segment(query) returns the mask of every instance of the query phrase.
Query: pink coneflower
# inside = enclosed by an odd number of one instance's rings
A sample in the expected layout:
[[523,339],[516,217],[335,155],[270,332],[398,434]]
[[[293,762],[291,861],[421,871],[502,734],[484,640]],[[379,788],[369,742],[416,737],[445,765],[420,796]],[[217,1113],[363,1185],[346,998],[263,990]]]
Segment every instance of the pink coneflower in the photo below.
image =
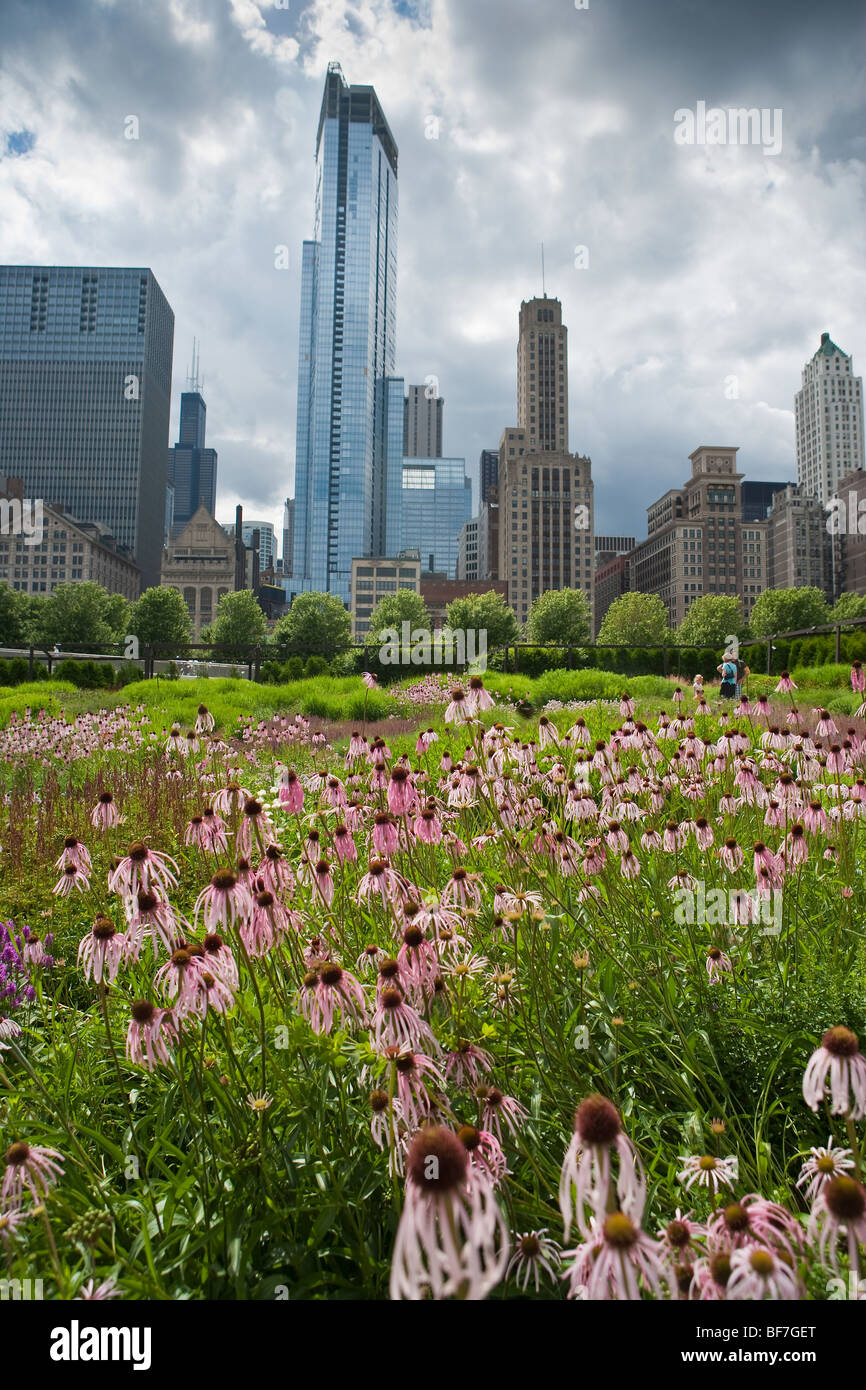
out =
[[731,1301],[798,1300],[803,1297],[803,1291],[796,1273],[777,1253],[758,1245],[749,1245],[730,1252],[730,1273],[726,1287],[727,1299]]
[[241,882],[231,869],[222,867],[214,874],[209,885],[199,895],[194,906],[194,920],[197,926],[199,915],[203,915],[204,925],[208,932],[227,930],[250,915],[253,904],[249,888]]
[[236,811],[240,811],[247,800],[251,797],[252,793],[234,781],[230,781],[225,788],[217,792],[213,799],[213,809],[222,816],[226,816]]
[[293,893],[295,888],[294,875],[283,851],[279,845],[271,843],[266,848],[263,858],[256,871],[257,877],[264,887],[275,893],[284,891],[288,894]]
[[221,817],[209,806],[202,811],[202,818],[207,840],[207,846],[214,854],[226,852],[228,846],[228,842],[224,824]]
[[453,1079],[457,1086],[478,1086],[481,1073],[488,1073],[492,1070],[493,1060],[489,1054],[470,1042],[461,1041],[455,1050],[449,1052],[446,1067],[446,1078]]
[[834,1148],[830,1136],[827,1147],[813,1147],[810,1151],[810,1156],[803,1164],[796,1185],[799,1188],[807,1184],[803,1195],[806,1201],[814,1201],[820,1194],[827,1182],[836,1177],[847,1176],[855,1167],[851,1149],[844,1148]]
[[482,1123],[485,1129],[494,1132],[499,1140],[504,1143],[503,1128],[514,1137],[528,1116],[529,1111],[515,1099],[506,1095],[497,1087],[479,1087],[476,1093],[482,1101]]
[[210,733],[214,729],[215,723],[215,719],[204,704],[200,704],[197,709],[197,715],[194,728],[196,734]]
[[820,716],[816,728],[816,733],[819,738],[823,739],[836,735],[838,731],[830,713],[824,709],[815,711]]
[[827,815],[819,801],[813,799],[803,811],[803,826],[810,834],[829,833],[829,823]]
[[89,879],[85,873],[79,870],[74,863],[67,863],[62,872],[60,878],[52,890],[55,895],[62,896],[69,896],[73,890],[86,891],[90,888]]
[[120,814],[111,792],[105,791],[99,795],[96,805],[91,813],[90,822],[96,829],[107,830],[116,827],[120,822]]
[[663,849],[667,852],[675,852],[685,847],[688,835],[688,825],[682,825],[670,820],[666,825],[663,835]]
[[472,710],[467,700],[466,692],[460,687],[454,687],[450,692],[450,701],[445,711],[444,719],[446,723],[460,723],[467,722],[472,716]]
[[207,970],[223,979],[232,990],[236,991],[239,986],[239,977],[238,968],[231,950],[217,933],[208,933],[202,942],[203,952],[203,965]]
[[433,994],[436,980],[440,972],[440,961],[435,943],[427,939],[423,930],[412,921],[403,931],[403,943],[399,950],[397,959],[400,970],[401,983],[406,987],[416,1006],[423,1007],[425,1000]]
[[201,968],[201,960],[202,948],[198,948],[195,954],[184,946],[175,950],[168,961],[156,972],[154,983],[168,998],[176,1001],[175,1011],[178,1019],[182,1019],[189,1011],[197,988],[196,978]]
[[718,1301],[725,1300],[727,1287],[731,1272],[730,1253],[721,1250],[709,1257],[696,1259],[694,1263],[692,1280],[688,1292],[690,1298],[702,1301]]
[[551,1280],[555,1279],[562,1261],[562,1251],[558,1243],[547,1236],[547,1227],[539,1230],[518,1234],[515,1238],[515,1249],[506,1271],[506,1278],[514,1276],[516,1284],[524,1293],[527,1289],[529,1280],[533,1279],[535,1291],[539,1292],[541,1273]]
[[722,1186],[733,1188],[737,1169],[736,1160],[732,1158],[716,1158],[711,1155],[702,1156],[680,1156],[680,1161],[684,1166],[677,1176],[679,1181],[684,1183],[688,1191],[695,1185],[706,1187],[716,1196]]
[[827,1030],[823,1036],[821,1045],[811,1057],[804,1074],[802,1090],[805,1102],[816,1112],[825,1098],[832,1100],[831,1114],[849,1115],[854,1120],[863,1119],[866,1114],[866,1058],[860,1053],[858,1036],[846,1027],[836,1026]]
[[486,1178],[495,1186],[499,1184],[508,1171],[506,1158],[499,1141],[493,1134],[464,1123],[458,1130],[458,1137],[469,1155],[471,1170]]
[[206,970],[200,959],[199,967],[189,977],[190,986],[184,1013],[203,1018],[209,1011],[224,1015],[234,1006],[234,991],[222,975]]
[[407,1154],[405,1203],[396,1238],[390,1280],[391,1300],[443,1299],[456,1295],[468,1301],[482,1300],[501,1280],[507,1267],[509,1254],[508,1232],[489,1181],[470,1168],[468,1154],[456,1135],[440,1125],[422,1130],[413,1140]]
[[625,853],[629,848],[629,842],[628,837],[618,821],[612,819],[604,833],[604,837],[609,848],[613,851],[621,853]]
[[573,1264],[563,1276],[569,1280],[569,1298],[581,1297],[591,1301],[606,1300],[640,1300],[644,1287],[657,1299],[664,1298],[664,1287],[670,1287],[671,1276],[665,1266],[663,1247],[643,1231],[627,1213],[617,1210],[592,1220],[587,1241],[572,1252],[564,1252],[565,1256],[574,1255]]
[[705,851],[711,847],[714,841],[714,832],[706,817],[701,815],[695,818],[693,825],[695,839],[699,849]]
[[366,1005],[363,989],[358,980],[336,962],[328,961],[320,964],[318,971],[311,971],[305,978],[300,998],[300,1009],[316,1034],[329,1034],[336,1018],[341,1028],[352,1024],[364,1024],[366,1020]]
[[618,1157],[618,1172],[616,1184],[617,1206],[640,1222],[645,1199],[645,1181],[642,1164],[634,1147],[623,1131],[619,1113],[614,1105],[601,1095],[593,1094],[582,1101],[575,1114],[573,1134],[563,1160],[559,1188],[559,1202],[567,1240],[573,1218],[584,1235],[589,1234],[591,1217],[602,1220],[611,1194],[612,1154]]
[[783,670],[778,684],[776,688],[776,693],[790,693],[798,688],[790,676],[787,670]]
[[620,871],[623,878],[630,879],[635,879],[639,877],[641,873],[641,867],[639,862],[631,849],[627,849],[622,855],[620,861]]
[[732,838],[727,838],[720,851],[720,859],[730,873],[736,872],[742,865],[744,861],[743,851],[736,840]]
[[5,1155],[5,1168],[0,1195],[0,1199],[16,1209],[22,1207],[24,1188],[28,1190],[37,1204],[46,1199],[51,1188],[63,1174],[64,1170],[60,1162],[62,1155],[54,1149],[30,1145],[22,1140],[11,1144]]
[[132,1062],[142,1064],[152,1072],[158,1063],[168,1064],[170,1058],[167,1041],[176,1041],[177,1036],[175,1022],[171,1011],[158,1008],[149,1002],[141,1000],[132,1005],[126,1043],[126,1056]]
[[787,864],[799,865],[807,862],[809,855],[808,845],[805,837],[804,828],[801,823],[797,822],[792,825],[785,842],[785,856]]
[[11,1250],[11,1238],[18,1235],[18,1227],[24,1224],[30,1217],[30,1211],[11,1207],[4,1211],[0,1209],[0,1242],[8,1260]]
[[304,799],[304,790],[302,782],[295,771],[292,769],[284,772],[278,794],[281,805],[288,814],[299,814],[303,811]]
[[236,838],[237,854],[247,857],[252,855],[254,843],[263,853],[265,844],[276,839],[276,833],[261,801],[254,797],[249,797],[244,803],[242,815]]
[[375,815],[372,834],[372,848],[375,855],[381,858],[386,858],[396,853],[399,846],[399,835],[397,823],[392,815],[386,811]]
[[313,883],[325,906],[330,906],[333,900],[335,888],[330,862],[324,858],[317,860],[313,869]]
[[127,856],[122,858],[110,875],[108,882],[109,890],[127,898],[135,898],[139,888],[144,890],[153,889],[165,896],[177,885],[177,863],[166,854],[152,850],[141,840],[130,845]]
[[139,889],[134,898],[128,898],[124,904],[127,918],[126,951],[129,959],[136,960],[145,941],[149,938],[152,943],[154,961],[157,956],[159,943],[171,953],[189,925],[177,913],[171,903],[150,890]]
[[794,1262],[802,1247],[804,1238],[802,1226],[794,1216],[778,1204],[753,1193],[725,1206],[722,1210],[713,1212],[707,1223],[708,1246],[712,1250],[729,1250],[749,1245],[761,1245],[784,1251]]
[[481,899],[481,890],[479,886],[480,876],[461,868],[457,868],[443,890],[441,896],[441,900],[444,905],[453,906],[479,908]]
[[262,886],[253,896],[251,910],[239,927],[239,936],[248,955],[252,958],[263,958],[268,954],[276,938],[277,929],[287,930],[289,925],[286,910],[270,890]]
[[707,954],[706,967],[711,985],[720,982],[723,978],[725,973],[733,974],[733,966],[729,955],[723,952],[718,947],[710,947]]
[[357,849],[351,831],[344,823],[336,826],[333,832],[333,845],[337,859],[340,864],[357,861]]
[[545,715],[542,715],[539,720],[538,731],[539,745],[542,749],[549,746],[556,747],[559,745],[559,736],[557,728],[554,722]]
[[100,983],[104,980],[113,983],[125,954],[126,942],[124,935],[119,933],[109,918],[101,916],[94,921],[91,931],[83,937],[79,945],[77,956],[79,964],[83,966],[85,979],[93,979],[94,983]]
[[371,1024],[375,1045],[378,1051],[389,1045],[421,1050],[425,1043],[436,1055],[442,1050],[429,1025],[406,1001],[402,990],[392,984],[379,991],[377,1005]]
[[428,806],[417,815],[413,823],[413,831],[417,839],[423,843],[434,845],[441,843],[442,833],[442,823],[435,809]]
[[362,681],[365,687],[369,690],[373,690],[377,688],[377,681],[375,675],[366,671],[362,673]]
[[366,902],[377,893],[385,906],[399,906],[405,898],[405,880],[386,861],[374,859],[370,861],[367,872],[358,883],[357,898],[359,903]]
[[117,1287],[115,1278],[111,1277],[97,1286],[92,1278],[81,1285],[73,1301],[105,1301],[122,1296],[121,1290]]
[[210,838],[202,816],[198,813],[190,819],[186,829],[184,842],[187,847],[195,847],[205,851],[209,846]]
[[821,1262],[838,1269],[837,1243],[840,1236],[847,1237],[850,1271],[859,1276],[859,1261],[858,1244],[866,1244],[866,1189],[854,1177],[839,1176],[831,1179],[824,1185],[815,1202],[807,1228],[807,1237],[817,1248]]
[[61,870],[71,864],[83,875],[88,876],[92,873],[92,861],[88,850],[76,837],[72,835],[65,837],[63,849],[55,865],[56,870]]
[[485,688],[482,678],[478,676],[472,676],[468,683],[467,705],[473,714],[493,708],[495,703],[491,695]]

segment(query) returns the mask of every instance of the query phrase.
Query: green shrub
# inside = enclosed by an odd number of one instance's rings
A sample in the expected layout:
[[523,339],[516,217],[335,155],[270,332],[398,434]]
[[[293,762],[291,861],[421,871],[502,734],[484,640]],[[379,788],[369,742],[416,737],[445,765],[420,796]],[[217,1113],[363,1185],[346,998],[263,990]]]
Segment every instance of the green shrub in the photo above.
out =
[[307,660],[303,670],[304,679],[310,679],[330,674],[328,662],[324,657],[317,655],[311,655]]
[[283,682],[289,682],[301,680],[304,675],[304,668],[303,659],[299,656],[292,656],[287,660],[282,669],[283,673],[282,678]]
[[144,674],[143,669],[134,663],[130,662],[124,664],[116,669],[114,683],[117,687],[122,688],[135,681],[141,680]]

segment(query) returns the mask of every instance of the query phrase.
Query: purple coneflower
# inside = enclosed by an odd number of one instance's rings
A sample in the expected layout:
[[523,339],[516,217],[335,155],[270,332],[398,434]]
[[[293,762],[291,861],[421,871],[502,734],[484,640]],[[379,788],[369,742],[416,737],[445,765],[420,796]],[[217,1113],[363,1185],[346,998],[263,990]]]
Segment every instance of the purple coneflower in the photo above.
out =
[[612,1155],[616,1153],[618,1160],[616,1187],[617,1206],[640,1222],[645,1199],[645,1181],[641,1161],[633,1145],[623,1131],[620,1115],[615,1106],[603,1096],[594,1093],[581,1102],[574,1116],[574,1131],[563,1160],[559,1188],[559,1202],[567,1240],[573,1218],[584,1235],[589,1234],[591,1218],[603,1219],[611,1195]]
[[120,822],[120,812],[110,791],[103,791],[99,796],[96,804],[91,813],[90,820],[93,827],[104,831],[116,827]]
[[711,1155],[693,1156],[679,1156],[684,1166],[677,1176],[679,1181],[683,1182],[688,1191],[695,1185],[708,1187],[715,1197],[723,1185],[732,1189],[736,1177],[737,1167],[735,1158],[716,1158]]
[[152,1072],[158,1063],[167,1063],[170,1059],[168,1041],[176,1041],[176,1027],[173,1016],[170,1011],[158,1008],[148,1001],[140,1000],[132,1005],[126,1043],[126,1056],[132,1062],[140,1063]]
[[82,892],[87,891],[90,885],[86,873],[82,871],[74,863],[68,862],[63,869],[60,878],[52,890],[55,895],[62,896],[69,896],[74,889]]
[[722,980],[725,973],[733,973],[733,967],[730,956],[723,952],[718,947],[710,947],[707,954],[706,965],[710,985],[715,984]]
[[829,1137],[827,1147],[813,1147],[810,1151],[810,1156],[803,1164],[796,1185],[800,1189],[805,1183],[804,1200],[814,1201],[820,1194],[827,1182],[834,1178],[848,1175],[855,1165],[851,1150],[846,1148],[836,1148],[832,1146],[832,1137]]
[[253,906],[250,889],[241,882],[231,869],[221,867],[213,876],[210,884],[199,894],[194,907],[194,919],[197,925],[199,914],[203,915],[204,925],[208,932],[227,930],[239,920],[243,921],[251,914]]
[[803,1291],[796,1273],[777,1253],[759,1245],[748,1245],[730,1252],[730,1272],[726,1287],[727,1299],[731,1301],[800,1300],[803,1296]]
[[125,954],[127,944],[124,935],[118,932],[112,921],[103,915],[95,919],[90,932],[83,937],[79,945],[77,957],[79,964],[83,966],[85,979],[92,979],[96,984],[106,981],[113,983]]
[[849,1115],[852,1120],[862,1120],[866,1114],[866,1058],[860,1053],[858,1035],[844,1026],[834,1026],[824,1033],[821,1045],[808,1061],[803,1080],[803,1096],[807,1104],[816,1112],[825,1097],[832,1100],[831,1114]]
[[177,887],[177,864],[169,855],[152,850],[141,840],[130,845],[127,855],[121,859],[109,877],[108,885],[111,892],[115,892],[126,898],[134,898],[140,888],[144,890],[153,889],[166,897],[171,888]]
[[535,1291],[539,1292],[541,1274],[554,1281],[562,1261],[562,1251],[558,1243],[548,1237],[546,1227],[542,1229],[519,1234],[515,1238],[515,1248],[506,1271],[506,1277],[513,1276],[517,1285],[523,1292],[527,1290],[529,1279],[533,1279]]
[[859,1244],[866,1244],[866,1190],[860,1182],[849,1176],[839,1176],[831,1179],[824,1185],[815,1202],[807,1228],[808,1239],[816,1245],[822,1263],[829,1263],[834,1269],[838,1269],[837,1243],[840,1236],[847,1238],[850,1271],[859,1276]]
[[427,1297],[439,1300],[454,1296],[471,1301],[481,1300],[500,1282],[508,1265],[509,1245],[507,1228],[498,1207],[492,1185],[476,1171],[471,1170],[468,1155],[457,1136],[440,1125],[422,1130],[412,1141],[407,1155],[405,1201],[395,1243],[390,1280],[390,1298],[417,1301]]
[[610,1299],[636,1301],[642,1297],[642,1286],[659,1299],[664,1298],[664,1286],[670,1287],[671,1276],[666,1267],[662,1245],[642,1231],[628,1213],[618,1210],[593,1219],[587,1241],[572,1252],[565,1252],[565,1256],[574,1255],[570,1269],[562,1276],[569,1281],[569,1298],[586,1298],[591,1301]]
[[29,1191],[34,1201],[38,1204],[46,1198],[50,1189],[63,1174],[60,1153],[54,1149],[30,1145],[22,1140],[11,1144],[5,1155],[5,1169],[0,1192],[0,1199],[14,1208],[21,1208],[25,1188]]

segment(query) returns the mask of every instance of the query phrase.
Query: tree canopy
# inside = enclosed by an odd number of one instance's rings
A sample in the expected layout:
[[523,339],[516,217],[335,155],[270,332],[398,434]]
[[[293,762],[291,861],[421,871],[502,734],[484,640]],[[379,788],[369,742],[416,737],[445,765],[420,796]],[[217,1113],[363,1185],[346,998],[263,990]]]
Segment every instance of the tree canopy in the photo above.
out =
[[507,604],[503,595],[491,589],[482,593],[468,595],[454,600],[446,607],[446,626],[453,631],[478,632],[485,631],[487,647],[492,648],[516,641],[519,635],[519,628],[515,614]]
[[276,624],[273,635],[282,658],[294,655],[320,655],[330,659],[338,647],[347,646],[351,641],[351,618],[339,596],[322,592],[312,591],[296,595],[289,612]]
[[592,625],[589,601],[583,589],[565,588],[558,590],[548,590],[533,601],[529,611],[526,628],[529,640],[541,644],[578,644],[588,641],[591,635]]
[[660,646],[669,637],[668,610],[659,595],[636,592],[628,592],[614,600],[603,619],[597,641],[602,644]]
[[708,594],[697,597],[676,632],[677,640],[682,645],[698,647],[721,647],[730,635],[742,638],[746,629],[739,597],[732,595],[717,595]]
[[806,586],[789,588],[765,590],[755,602],[750,619],[750,627],[756,638],[818,626],[828,622],[829,610],[823,591],[815,587]]

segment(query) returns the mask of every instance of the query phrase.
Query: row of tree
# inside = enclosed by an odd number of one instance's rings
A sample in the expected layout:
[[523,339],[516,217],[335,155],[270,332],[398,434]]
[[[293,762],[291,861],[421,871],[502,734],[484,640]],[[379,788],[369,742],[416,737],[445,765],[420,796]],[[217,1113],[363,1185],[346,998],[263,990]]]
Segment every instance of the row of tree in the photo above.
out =
[[[61,585],[49,596],[26,595],[0,582],[0,646],[90,650],[124,641],[128,633],[137,636],[143,648],[160,642],[180,646],[192,640],[189,613],[182,597],[174,588],[151,587],[133,604],[91,582]],[[754,604],[749,624],[745,623],[739,597],[707,594],[696,599],[680,627],[671,631],[666,607],[658,595],[629,592],[616,599],[604,617],[598,637],[599,644],[661,646],[666,643],[692,647],[720,647],[732,633],[743,640],[807,628],[845,619],[866,617],[866,598],[846,593],[831,608],[817,587],[765,590]],[[219,602],[212,625],[202,631],[200,641],[230,653],[267,639],[280,657],[307,651],[329,654],[352,643],[351,618],[338,596],[307,592],[296,597],[289,612],[268,635],[266,619],[251,590],[228,593]],[[490,591],[457,599],[447,607],[447,625],[455,631],[486,631],[489,650],[523,640],[540,645],[583,645],[591,640],[592,624],[588,600],[583,590],[548,590],[532,603],[524,632],[501,595]],[[402,631],[406,621],[411,631],[430,630],[431,618],[421,596],[406,589],[384,597],[371,614],[369,643],[378,645],[383,631]]]

